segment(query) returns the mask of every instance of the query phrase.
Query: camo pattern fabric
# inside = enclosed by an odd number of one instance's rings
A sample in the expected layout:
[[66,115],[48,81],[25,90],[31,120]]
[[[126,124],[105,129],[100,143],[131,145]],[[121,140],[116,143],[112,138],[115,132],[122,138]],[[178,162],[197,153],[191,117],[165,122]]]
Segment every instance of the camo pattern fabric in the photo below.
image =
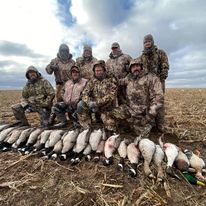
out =
[[[110,112],[111,111],[104,111],[102,112],[101,112],[100,116],[105,128],[108,130],[112,131],[116,131],[117,130],[116,123],[115,119],[112,116]],[[78,121],[82,128],[86,129],[90,127],[92,123],[92,118],[91,114],[92,115],[91,111],[89,111],[89,109],[86,105],[84,112],[83,112],[80,114],[78,114]]]
[[111,76],[107,75],[106,76],[102,81],[101,81],[94,77],[90,80],[88,82],[83,92],[82,93],[82,99],[87,105],[90,101],[94,101],[96,102],[98,107],[100,110],[101,111],[110,109],[115,106],[116,102],[117,94],[117,82],[115,78]]
[[[50,63],[51,64],[48,64],[46,68],[46,72],[49,74],[53,74],[54,72],[55,80],[56,84],[64,84],[69,78],[70,80],[70,71],[71,67],[75,64],[75,61],[70,57],[67,61],[63,62],[59,57],[55,57],[57,58],[52,59]],[[56,70],[52,69],[51,66],[53,65],[57,65],[58,67],[58,69]]]
[[49,108],[52,106],[53,100],[55,96],[55,92],[53,87],[52,86],[49,82],[49,81],[41,77],[39,77],[38,81],[33,84],[29,83],[27,83],[22,92],[22,97],[21,101],[23,105],[29,104],[34,105],[38,108]]
[[109,130],[116,131],[116,123],[114,119],[111,116],[110,112],[114,107],[116,103],[117,93],[117,86],[116,79],[113,77],[106,75],[106,77],[101,81],[97,79],[94,77],[88,82],[82,94],[82,101],[84,104],[84,111],[80,113],[78,113],[78,118],[80,125],[84,128],[88,128],[91,124],[92,120],[91,119],[91,112],[88,105],[90,101],[92,101],[96,102],[98,108],[98,112],[100,112],[102,121],[105,127]]
[[98,60],[94,57],[92,57],[88,60],[85,59],[87,58],[81,57],[80,57],[76,59],[76,63],[77,65],[80,69],[81,76],[86,79],[91,79],[93,76],[93,64]]
[[117,79],[124,78],[128,73],[128,68],[131,60],[132,60],[131,56],[122,53],[121,50],[120,51],[119,55],[115,56],[111,53],[109,54],[110,58],[106,61],[106,65],[108,73],[113,74]]
[[144,66],[148,71],[148,72],[158,75],[162,83],[163,89],[164,91],[165,89],[165,79],[167,78],[168,74],[169,67],[168,58],[165,52],[165,51],[162,50],[157,48],[156,46],[153,46],[150,53],[147,53],[143,51],[143,54],[139,57]]
[[135,80],[130,73],[126,78],[119,80],[120,85],[126,85],[126,103],[116,108],[112,111],[112,115],[117,119],[126,119],[137,133],[141,132],[141,127],[144,127],[148,123],[153,124],[153,119],[151,119],[149,114],[151,110],[159,109],[163,105],[164,99],[162,87],[159,78],[152,74],[151,73],[147,74],[143,70]]
[[[146,67],[149,72],[154,74],[158,76],[160,79],[162,85],[163,93],[165,93],[165,80],[167,79],[168,75],[169,66],[167,54],[163,50],[156,48],[158,47],[154,45],[149,53],[144,50],[142,56],[141,54],[140,58],[144,66],[145,67]],[[157,126],[160,130],[163,130],[164,126],[165,110],[164,103],[162,107],[159,111],[155,121]]]

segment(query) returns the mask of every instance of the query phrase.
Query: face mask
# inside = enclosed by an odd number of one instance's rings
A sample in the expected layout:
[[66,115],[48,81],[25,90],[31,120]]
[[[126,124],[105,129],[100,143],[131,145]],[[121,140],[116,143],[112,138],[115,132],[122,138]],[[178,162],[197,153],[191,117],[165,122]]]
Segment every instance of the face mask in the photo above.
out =
[[68,59],[69,55],[69,49],[67,45],[63,44],[62,44],[59,49],[59,54],[58,52],[60,59],[61,59],[65,61]]
[[69,55],[69,51],[67,50],[60,50],[59,55],[62,60],[67,60]]

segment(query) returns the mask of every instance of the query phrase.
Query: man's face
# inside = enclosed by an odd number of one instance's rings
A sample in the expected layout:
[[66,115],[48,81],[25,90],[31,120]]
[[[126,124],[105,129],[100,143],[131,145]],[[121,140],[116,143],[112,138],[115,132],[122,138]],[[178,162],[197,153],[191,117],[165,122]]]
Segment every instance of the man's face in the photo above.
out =
[[89,50],[84,50],[84,54],[83,52],[84,57],[91,57],[92,56],[92,52]]
[[152,47],[152,41],[151,40],[148,40],[144,41],[144,46],[147,50],[148,49]]
[[103,77],[105,72],[103,67],[100,65],[96,65],[95,68],[94,72],[95,70],[95,75],[98,79],[99,78]]
[[28,75],[29,77],[29,79],[37,79],[38,76],[36,72],[34,71],[29,71]]
[[132,65],[131,69],[131,73],[136,76],[138,76],[140,72],[142,69],[140,65],[136,64]]
[[73,70],[71,74],[72,78],[73,81],[74,79],[74,81],[78,79],[79,79],[80,75],[80,73],[74,70]]
[[119,48],[117,47],[112,47],[112,52],[113,54],[117,54],[119,50]]

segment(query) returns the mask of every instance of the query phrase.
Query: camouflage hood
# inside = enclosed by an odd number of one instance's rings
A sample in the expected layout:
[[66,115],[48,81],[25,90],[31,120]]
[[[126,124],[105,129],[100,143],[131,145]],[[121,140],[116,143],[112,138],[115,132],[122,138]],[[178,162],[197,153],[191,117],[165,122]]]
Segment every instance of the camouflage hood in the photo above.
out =
[[154,39],[152,35],[150,34],[148,34],[144,36],[143,44],[144,43],[147,41],[151,41],[153,46],[154,44]]
[[27,74],[31,71],[33,71],[37,73],[39,79],[41,77],[41,73],[33,66],[32,65],[28,67],[25,75],[28,80],[29,80],[29,75]]
[[139,74],[138,77],[141,77],[148,73],[147,69],[145,68],[144,68],[143,64],[139,58],[131,60],[129,67],[129,70],[130,74],[129,74],[131,78],[133,76],[131,72],[131,69],[132,65],[136,65],[134,64],[140,65],[142,69]]
[[94,73],[95,66],[100,65],[103,67],[106,72],[106,65],[104,60],[97,60],[93,65],[93,71]]
[[[88,45],[84,45],[83,52],[82,56],[85,61],[91,61],[93,56],[92,55],[92,47]],[[84,54],[87,52],[89,52],[89,55]]]

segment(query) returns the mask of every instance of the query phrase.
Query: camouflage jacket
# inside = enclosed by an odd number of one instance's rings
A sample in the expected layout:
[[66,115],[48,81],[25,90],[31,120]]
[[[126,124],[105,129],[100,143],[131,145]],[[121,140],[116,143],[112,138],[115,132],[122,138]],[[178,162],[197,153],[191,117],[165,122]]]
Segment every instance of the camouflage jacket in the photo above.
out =
[[62,90],[62,94],[63,100],[66,104],[71,105],[75,107],[76,107],[76,105],[79,101],[81,97],[82,92],[88,80],[83,78],[80,78],[78,82],[74,83],[72,80],[68,80],[65,84]]
[[40,107],[51,108],[55,94],[54,88],[52,86],[49,82],[49,81],[43,78],[44,77],[39,77],[38,81],[33,84],[32,84],[28,82],[23,89],[22,93],[22,97],[21,102],[22,105],[31,104],[37,107]]
[[155,46],[154,46],[151,53],[150,54],[146,54],[143,50],[143,54],[139,57],[144,66],[148,71],[149,72],[158,75],[160,78],[162,73],[168,73],[169,67],[168,58],[166,54],[163,50],[159,49]]
[[[70,77],[70,71],[71,67],[75,64],[75,61],[71,58],[67,60],[69,61],[65,62],[63,62],[59,59],[61,58],[56,57],[55,59],[51,60],[50,64],[47,65],[46,70],[47,73],[50,74],[54,73],[55,79],[56,84],[64,84]],[[54,71],[51,67],[51,65],[58,65],[59,67],[60,68],[56,71]]]
[[91,61],[85,61],[83,57],[80,57],[76,59],[76,63],[77,65],[80,69],[81,76],[86,79],[91,79],[93,76],[93,65],[97,60],[96,58],[92,57]]
[[130,74],[126,77],[125,78],[120,80],[119,83],[121,85],[125,85],[126,87],[126,104],[130,113],[133,117],[141,115],[146,116],[151,108],[152,109],[162,106],[164,99],[161,83],[158,77],[150,73],[146,74],[145,74],[143,70],[136,79],[132,78],[132,75]]
[[110,55],[110,60],[109,58],[106,62],[106,65],[108,73],[112,73],[117,79],[124,78],[128,73],[128,68],[131,60],[132,60],[131,56],[124,54],[121,51],[120,55],[119,55],[116,57],[113,56],[111,52]]
[[115,78],[110,76],[106,75],[105,79],[104,79],[101,81],[94,77],[88,81],[88,82],[82,94],[82,100],[87,104],[91,101],[95,101],[100,110],[109,109],[110,109],[115,106],[116,102],[117,94],[117,83]]

